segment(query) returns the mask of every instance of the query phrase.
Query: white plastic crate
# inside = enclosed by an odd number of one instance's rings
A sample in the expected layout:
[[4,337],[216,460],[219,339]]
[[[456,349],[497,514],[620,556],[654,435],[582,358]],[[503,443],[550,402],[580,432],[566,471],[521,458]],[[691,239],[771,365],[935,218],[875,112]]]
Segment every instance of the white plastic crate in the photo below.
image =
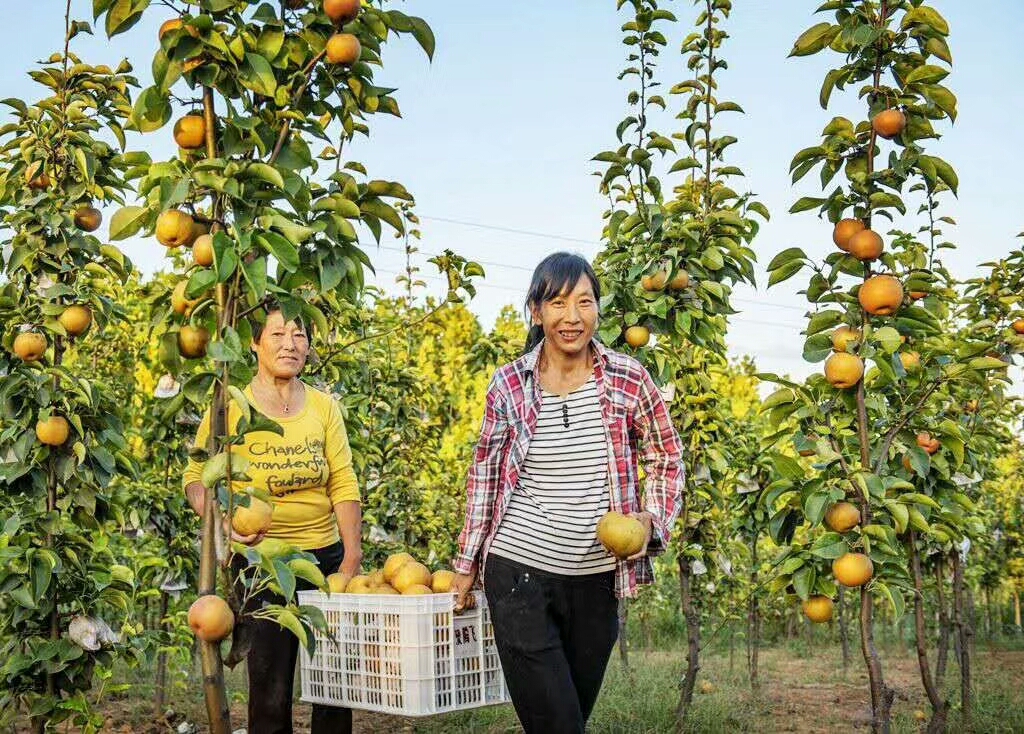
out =
[[410,596],[359,594],[325,594],[316,590],[298,593],[300,604],[316,606],[323,611],[333,640],[322,632],[316,632],[316,649],[312,656],[301,646],[301,697],[303,701],[408,716],[422,716],[509,702],[509,698],[496,649],[490,615],[482,592],[475,592],[477,605],[473,610],[455,615],[453,594]]

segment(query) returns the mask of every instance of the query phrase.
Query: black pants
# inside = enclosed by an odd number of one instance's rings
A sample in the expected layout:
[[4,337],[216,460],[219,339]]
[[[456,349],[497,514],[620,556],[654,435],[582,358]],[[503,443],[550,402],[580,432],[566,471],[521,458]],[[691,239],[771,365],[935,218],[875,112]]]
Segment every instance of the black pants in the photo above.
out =
[[[294,678],[299,642],[294,634],[271,620],[247,619],[246,624],[251,625],[251,646],[247,654],[248,686],[248,734],[292,734],[292,707]],[[350,734],[352,730],[352,711],[348,709],[312,704],[311,734]],[[312,551],[322,572],[326,575],[337,570],[343,558],[343,545],[339,542],[330,546]],[[271,592],[263,592],[250,601],[250,608],[257,609],[264,603],[283,604],[283,598]],[[297,579],[297,590],[308,590],[314,587],[303,579]],[[239,572],[245,565],[244,557],[236,556],[241,562]]]
[[496,644],[511,698],[519,719],[527,734],[582,734],[598,696],[606,667],[617,637],[617,603],[614,593],[614,572],[609,572],[576,577],[546,573],[498,556],[488,556],[484,577],[485,593],[493,622]]

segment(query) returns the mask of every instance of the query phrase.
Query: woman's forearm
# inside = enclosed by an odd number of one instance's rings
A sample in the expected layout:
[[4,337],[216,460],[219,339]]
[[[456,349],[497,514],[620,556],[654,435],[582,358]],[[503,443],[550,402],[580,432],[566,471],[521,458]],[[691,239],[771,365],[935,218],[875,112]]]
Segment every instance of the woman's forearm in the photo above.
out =
[[359,501],[344,501],[333,505],[344,550],[344,560],[342,565],[347,569],[352,570],[359,568],[362,558],[362,552],[361,547],[362,535],[361,507]]
[[205,486],[200,482],[196,481],[188,484],[185,488],[187,500],[194,511],[202,518],[205,500]]

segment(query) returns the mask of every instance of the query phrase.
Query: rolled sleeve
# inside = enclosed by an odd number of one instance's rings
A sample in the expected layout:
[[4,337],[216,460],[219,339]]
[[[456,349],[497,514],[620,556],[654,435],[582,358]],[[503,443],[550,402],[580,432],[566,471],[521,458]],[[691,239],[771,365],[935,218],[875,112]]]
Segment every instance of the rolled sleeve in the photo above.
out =
[[485,538],[489,529],[501,480],[503,461],[508,435],[505,404],[497,380],[492,379],[487,393],[484,417],[472,464],[467,478],[467,501],[465,523],[459,538],[459,550],[453,562],[454,569],[459,573],[468,574],[474,570]]
[[332,505],[336,505],[342,502],[351,501],[359,502],[361,498],[356,475],[354,471],[352,453],[341,411],[336,401],[331,399],[326,427],[325,452],[329,473],[326,489]]
[[635,422],[641,462],[645,472],[643,504],[645,510],[652,515],[652,540],[649,552],[654,555],[667,549],[673,527],[682,507],[685,476],[682,442],[672,422],[668,408],[649,373],[644,369],[641,376],[637,414]]

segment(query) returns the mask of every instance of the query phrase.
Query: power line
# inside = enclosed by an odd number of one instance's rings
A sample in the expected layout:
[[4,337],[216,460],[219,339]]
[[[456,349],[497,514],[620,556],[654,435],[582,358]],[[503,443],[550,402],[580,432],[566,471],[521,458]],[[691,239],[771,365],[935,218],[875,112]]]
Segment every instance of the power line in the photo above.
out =
[[559,240],[584,244],[601,247],[601,243],[596,241],[581,238],[545,233],[514,228],[442,217],[429,216],[420,214],[418,218],[459,225],[504,232],[528,236]]
[[[802,307],[785,304],[773,303],[733,296],[732,300],[738,303],[747,303],[752,305],[793,310],[803,313],[807,310]],[[533,272],[534,268],[493,261],[480,260],[476,260],[479,264],[491,267],[496,267],[531,273]],[[406,253],[404,248],[385,245],[375,245],[369,245],[377,248],[402,253]],[[436,257],[440,254],[417,248],[417,252],[429,257]],[[363,242],[359,244],[366,246]]]
[[[772,322],[743,318],[741,323],[790,330],[801,330],[805,325],[788,322]],[[522,295],[521,289],[492,284],[485,281],[474,285],[478,288],[500,290],[516,293]],[[444,279],[438,276],[415,274],[413,280],[418,280],[445,283]],[[375,269],[375,275],[408,275],[403,271],[396,271],[384,269]],[[736,325],[736,321],[732,320],[730,325]]]

